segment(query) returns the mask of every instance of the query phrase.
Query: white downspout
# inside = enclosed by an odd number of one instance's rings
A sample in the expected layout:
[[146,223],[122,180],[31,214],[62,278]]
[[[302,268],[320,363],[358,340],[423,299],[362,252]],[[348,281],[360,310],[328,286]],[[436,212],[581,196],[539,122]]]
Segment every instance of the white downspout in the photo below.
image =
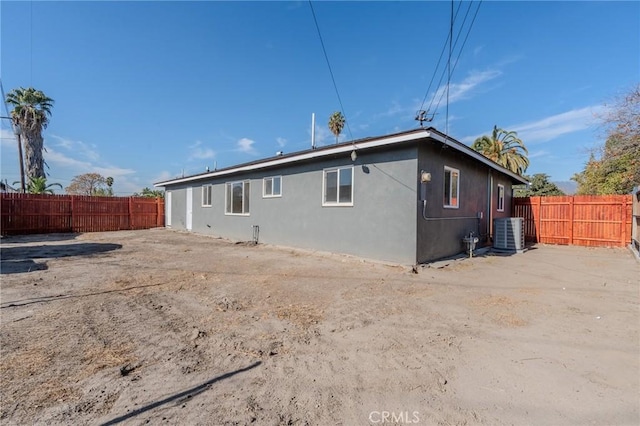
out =
[[487,234],[488,242],[492,242],[493,232],[493,219],[492,215],[493,211],[492,205],[493,199],[493,181],[492,170],[489,170],[488,179],[488,204],[487,209],[488,207],[487,218]]

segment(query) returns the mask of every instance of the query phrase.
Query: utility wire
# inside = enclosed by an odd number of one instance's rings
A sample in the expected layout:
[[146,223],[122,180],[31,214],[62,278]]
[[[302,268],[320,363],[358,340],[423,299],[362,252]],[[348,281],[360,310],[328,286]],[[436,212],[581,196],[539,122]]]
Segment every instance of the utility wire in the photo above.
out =
[[[446,66],[442,71],[437,87],[440,88],[445,75],[448,75]],[[433,96],[427,109],[427,111],[430,111],[436,98],[438,94],[438,90],[437,89]],[[471,8],[472,2],[470,2],[462,24],[460,28],[464,28],[469,12]],[[460,31],[456,37],[455,41],[452,46],[451,50],[455,50],[459,40],[462,31]],[[440,101],[445,92],[444,89],[440,94]],[[452,30],[450,33],[450,37],[452,37]],[[435,109],[433,114],[435,117]],[[449,38],[446,40],[450,42]],[[439,100],[438,106],[440,102]],[[437,111],[437,105],[436,108]]]
[[342,113],[345,118],[346,126],[350,137],[353,141],[353,137],[350,129],[349,122],[347,118],[346,114],[338,89],[334,76],[330,63],[323,40],[314,9],[311,0],[309,0],[310,7],[318,34],[324,55],[331,77],[334,88],[339,102]]
[[[447,66],[448,77],[447,82],[447,88],[446,92],[447,96],[446,112],[445,117],[445,145],[449,134],[449,126],[448,128],[449,120],[449,96],[451,76],[451,68],[452,46],[453,34],[454,20],[454,16],[453,10],[454,0],[451,0],[451,13],[449,39],[449,48]],[[464,22],[461,27],[463,29]],[[465,18],[466,21],[466,15]],[[456,40],[457,43],[457,37]]]
[[30,47],[29,45],[30,53],[30,86],[33,87],[33,0],[31,0],[30,3]]
[[[483,0],[480,0],[471,23],[459,52],[452,69],[451,74],[455,71],[460,58],[462,52],[467,41],[472,28],[480,8]],[[434,110],[434,115],[437,110],[443,97],[445,92],[443,91],[437,104]]]
[[[434,70],[428,87],[423,98],[420,108],[422,111],[431,88],[434,79],[436,75],[440,65],[443,56],[447,46],[449,42],[450,35],[448,34],[446,39],[442,47],[440,55],[438,61]],[[456,18],[461,5],[461,2],[458,6],[454,19]]]

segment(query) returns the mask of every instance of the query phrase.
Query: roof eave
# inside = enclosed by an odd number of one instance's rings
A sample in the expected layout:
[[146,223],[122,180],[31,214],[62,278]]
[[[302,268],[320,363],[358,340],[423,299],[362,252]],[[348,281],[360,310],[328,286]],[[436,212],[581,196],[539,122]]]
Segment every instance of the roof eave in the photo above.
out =
[[429,133],[425,129],[424,133],[415,131],[410,133],[398,134],[375,139],[366,139],[362,141],[355,141],[333,147],[316,150],[309,150],[283,157],[269,158],[259,162],[242,164],[238,166],[193,176],[184,177],[155,183],[153,187],[164,187],[171,185],[217,177],[243,172],[251,171],[309,160],[344,153],[348,153],[354,150],[368,149],[393,144],[422,139],[429,137]]
[[[523,177],[501,166],[478,152],[450,137],[446,137],[439,132],[432,130],[436,129],[431,129],[430,136],[434,139],[442,143],[468,155],[490,167],[510,177],[514,181],[520,184],[528,184],[528,181]],[[446,142],[453,142],[450,144]]]
[[446,136],[431,127],[427,129],[418,129],[413,131],[372,139],[365,139],[316,150],[308,150],[282,157],[274,157],[259,161],[240,165],[202,174],[163,181],[154,184],[154,187],[164,187],[171,185],[201,180],[256,170],[320,158],[350,152],[354,150],[375,148],[388,145],[420,140],[429,137],[455,149],[508,176],[516,183],[527,184],[527,180],[521,176],[499,165],[476,151],[452,138]]

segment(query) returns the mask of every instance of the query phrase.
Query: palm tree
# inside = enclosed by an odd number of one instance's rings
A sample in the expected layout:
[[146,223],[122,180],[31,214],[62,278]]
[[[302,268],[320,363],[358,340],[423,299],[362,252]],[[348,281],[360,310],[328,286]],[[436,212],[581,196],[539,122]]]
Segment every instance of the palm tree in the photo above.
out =
[[343,129],[345,125],[345,119],[341,112],[339,111],[333,113],[330,117],[328,124],[330,130],[336,137],[336,143],[338,143],[339,136]]
[[107,193],[109,196],[113,196],[113,189],[112,187],[114,182],[114,178],[112,177],[108,177],[106,178],[106,182],[108,189],[107,188]]
[[528,152],[522,140],[517,137],[517,133],[513,131],[506,131],[495,126],[491,136],[484,135],[475,140],[471,148],[500,165],[522,176],[529,165]]
[[[62,185],[58,183],[47,184],[45,177],[29,177],[29,181],[26,188],[26,192],[30,194],[55,194],[51,187],[57,187],[63,189]],[[14,182],[14,185],[18,183],[20,182]]]
[[43,139],[42,132],[47,126],[48,122],[48,118],[51,114],[51,109],[54,101],[42,92],[31,87],[26,89],[22,88],[12,90],[7,96],[6,101],[14,107],[11,113],[14,124],[20,127],[20,139],[25,149],[26,174],[30,178],[45,178],[43,152]]

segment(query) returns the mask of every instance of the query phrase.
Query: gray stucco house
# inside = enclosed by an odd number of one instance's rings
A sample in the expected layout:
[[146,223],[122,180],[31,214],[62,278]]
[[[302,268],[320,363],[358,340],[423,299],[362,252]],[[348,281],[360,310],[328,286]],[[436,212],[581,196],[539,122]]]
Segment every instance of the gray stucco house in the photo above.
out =
[[493,219],[511,216],[512,185],[526,183],[522,177],[500,166],[461,143],[432,128],[422,128],[400,133],[358,140],[274,157],[195,175],[159,182],[155,186],[165,188],[166,227],[250,242],[259,233],[259,242],[355,255],[361,257],[412,265],[454,255],[464,250],[462,239],[471,232],[480,237],[480,245],[490,243]]

